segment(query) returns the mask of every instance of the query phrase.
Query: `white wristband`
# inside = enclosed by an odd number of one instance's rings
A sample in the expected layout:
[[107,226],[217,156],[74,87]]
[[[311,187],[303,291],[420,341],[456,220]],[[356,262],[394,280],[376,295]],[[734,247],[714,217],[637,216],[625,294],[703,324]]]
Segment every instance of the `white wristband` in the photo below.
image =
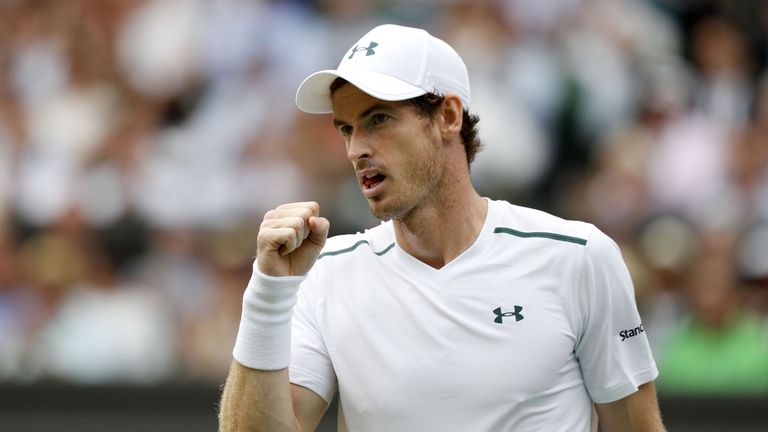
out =
[[241,319],[238,333],[233,352],[234,358],[241,364],[252,369],[267,370],[278,370],[288,367],[290,362],[291,330],[291,320],[299,286],[306,276],[271,277],[260,272],[255,261],[252,276],[244,293]]

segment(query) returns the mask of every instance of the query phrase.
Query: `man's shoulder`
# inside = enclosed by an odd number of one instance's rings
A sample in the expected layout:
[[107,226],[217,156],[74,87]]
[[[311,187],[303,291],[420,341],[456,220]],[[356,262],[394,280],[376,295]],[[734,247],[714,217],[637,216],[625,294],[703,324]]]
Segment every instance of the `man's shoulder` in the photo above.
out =
[[384,222],[377,226],[358,233],[339,235],[328,238],[325,245],[318,258],[321,259],[344,256],[353,257],[360,254],[373,254],[379,256],[386,254],[394,245],[394,234],[391,222]]
[[590,238],[597,230],[594,225],[582,221],[565,219],[544,211],[512,204],[505,201],[493,201],[499,214],[494,227],[494,233],[505,234],[526,238],[547,238],[583,246],[587,244]]

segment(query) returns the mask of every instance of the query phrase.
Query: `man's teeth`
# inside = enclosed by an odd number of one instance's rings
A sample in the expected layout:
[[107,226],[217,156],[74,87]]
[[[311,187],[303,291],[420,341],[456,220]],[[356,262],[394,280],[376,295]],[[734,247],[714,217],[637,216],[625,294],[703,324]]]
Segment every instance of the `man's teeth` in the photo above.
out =
[[366,180],[367,179],[371,179],[377,175],[378,174],[367,174],[369,175],[365,175]]

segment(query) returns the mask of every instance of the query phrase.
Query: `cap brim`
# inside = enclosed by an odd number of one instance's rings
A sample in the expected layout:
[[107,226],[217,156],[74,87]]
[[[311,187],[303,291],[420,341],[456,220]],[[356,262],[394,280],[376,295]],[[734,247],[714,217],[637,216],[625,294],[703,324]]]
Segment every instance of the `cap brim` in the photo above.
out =
[[427,91],[394,77],[382,73],[364,70],[349,69],[344,71],[334,70],[325,70],[314,73],[307,77],[299,87],[296,96],[296,104],[300,110],[313,114],[323,114],[333,112],[329,87],[336,78],[342,78],[369,95],[375,98],[388,101],[398,101],[424,95]]

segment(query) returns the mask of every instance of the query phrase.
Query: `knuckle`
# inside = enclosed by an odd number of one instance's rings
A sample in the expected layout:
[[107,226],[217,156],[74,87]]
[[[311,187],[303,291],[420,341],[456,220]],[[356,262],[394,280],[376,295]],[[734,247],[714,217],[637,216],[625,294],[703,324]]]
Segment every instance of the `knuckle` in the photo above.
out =
[[284,228],[291,229],[295,229],[297,222],[296,223],[296,218],[291,216],[287,216],[289,217],[284,217],[275,222],[279,227]]
[[263,231],[265,230],[260,230],[258,234],[257,235],[257,240],[256,238],[257,244],[258,245],[260,245],[267,241],[267,234]]
[[266,219],[261,222],[260,227],[259,234],[262,234],[262,231],[266,230],[274,226],[274,220],[272,219]]
[[284,203],[278,206],[277,209],[278,210],[289,209],[297,207],[303,204],[304,203],[298,202],[290,202],[288,203]]
[[263,218],[264,221],[276,218],[277,212],[275,209],[273,209],[266,212]]

